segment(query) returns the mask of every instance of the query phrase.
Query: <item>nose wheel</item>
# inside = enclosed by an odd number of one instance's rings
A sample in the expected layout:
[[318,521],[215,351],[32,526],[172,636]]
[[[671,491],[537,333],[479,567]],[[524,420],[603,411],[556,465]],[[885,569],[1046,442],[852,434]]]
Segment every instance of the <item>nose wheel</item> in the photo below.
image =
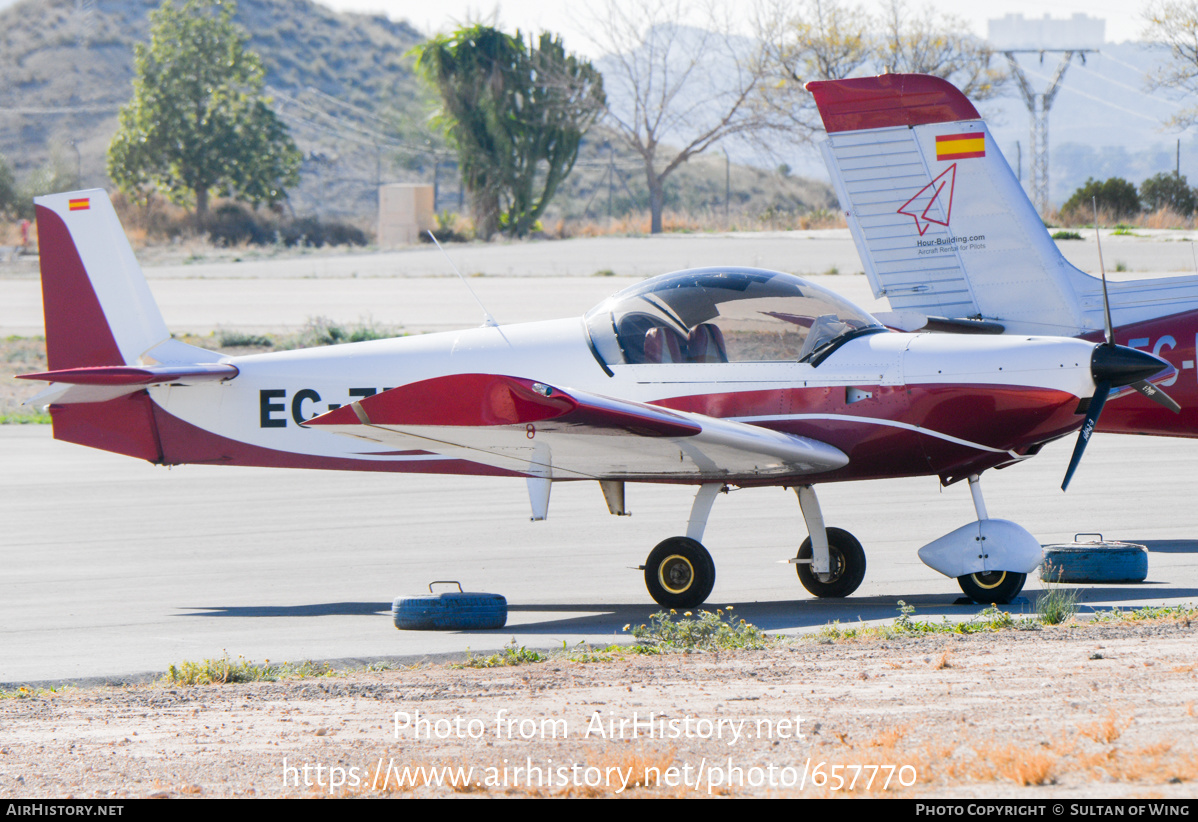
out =
[[649,555],[644,566],[645,584],[652,598],[663,607],[676,608],[690,608],[702,604],[711,593],[715,580],[715,565],[709,553],[697,540],[686,537],[672,537],[658,544]]
[[956,579],[966,596],[978,603],[1007,604],[1022,591],[1026,578],[1026,574],[1000,571],[963,575]]
[[830,569],[829,573],[821,574],[812,571],[813,548],[811,537],[806,538],[798,551],[796,567],[798,577],[803,587],[816,597],[825,598],[836,598],[847,597],[857,589],[863,580],[866,569],[865,553],[859,541],[850,533],[840,528],[828,527],[826,531],[828,542]]

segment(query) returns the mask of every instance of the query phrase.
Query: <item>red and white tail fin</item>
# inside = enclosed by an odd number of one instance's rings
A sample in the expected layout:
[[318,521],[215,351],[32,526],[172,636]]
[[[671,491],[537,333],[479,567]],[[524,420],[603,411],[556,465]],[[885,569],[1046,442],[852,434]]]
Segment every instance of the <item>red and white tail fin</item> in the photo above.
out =
[[[1101,282],[1065,261],[972,103],[956,88],[937,76],[898,75],[809,83],[829,136],[822,151],[875,296],[885,296],[896,311],[952,318],[979,318],[1001,322],[1010,332],[1076,335],[1103,328]],[[1111,298],[1118,325],[1198,307],[1198,278],[1180,278],[1112,284]]]
[[[159,368],[176,376],[192,364],[215,363],[222,355],[172,340],[107,194],[101,189],[36,197],[40,262],[49,372],[33,377],[77,385],[117,385],[122,368],[133,365],[142,374],[142,385],[153,382],[144,376]],[[55,402],[88,400],[55,398]]]
[[48,358],[50,370],[138,364],[146,353],[171,338],[110,201],[104,190],[87,190],[35,198]]
[[145,390],[152,385],[228,379],[238,374],[236,367],[218,362],[223,355],[172,340],[107,194],[100,189],[35,197],[47,351],[49,371],[21,377],[52,383],[27,404],[49,406],[56,438],[161,462],[161,451],[151,402]]

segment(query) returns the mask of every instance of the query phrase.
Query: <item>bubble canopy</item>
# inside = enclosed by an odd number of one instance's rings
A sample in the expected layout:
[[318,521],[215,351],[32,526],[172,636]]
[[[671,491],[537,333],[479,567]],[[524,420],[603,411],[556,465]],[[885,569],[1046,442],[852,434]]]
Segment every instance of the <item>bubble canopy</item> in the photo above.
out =
[[794,275],[767,270],[743,268],[702,268],[661,275],[618,292],[586,314],[584,320],[596,354],[605,365],[785,361],[819,363],[849,338],[887,331],[872,315],[836,294]]

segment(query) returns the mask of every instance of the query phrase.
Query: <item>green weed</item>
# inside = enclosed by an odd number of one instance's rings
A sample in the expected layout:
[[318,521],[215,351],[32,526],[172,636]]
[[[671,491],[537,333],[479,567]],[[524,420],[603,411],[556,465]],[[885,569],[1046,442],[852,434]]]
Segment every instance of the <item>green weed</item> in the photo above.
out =
[[1052,240],[1083,240],[1082,236],[1076,231],[1060,230],[1052,233]]
[[514,636],[511,641],[501,653],[494,654],[487,656],[479,656],[470,652],[466,661],[452,667],[467,668],[489,668],[513,666],[538,663],[546,661],[548,657],[536,651],[528,649],[524,646],[517,646]]
[[1177,605],[1175,606],[1148,606],[1126,611],[1117,607],[1105,612],[1097,612],[1094,616],[1094,622],[1133,622],[1166,621],[1180,622],[1188,626],[1192,620],[1198,618],[1198,607],[1190,605]]
[[1040,626],[1025,618],[1018,619],[991,604],[969,620],[958,622],[949,621],[947,617],[938,623],[914,618],[915,607],[898,600],[900,615],[892,625],[846,627],[837,622],[826,625],[809,636],[812,640],[825,643],[859,639],[879,640],[933,634],[968,634],[997,631],[1008,629],[1034,630]]
[[1052,571],[1051,562],[1045,568],[1045,580],[1046,588],[1037,599],[1035,604],[1037,616],[1044,625],[1055,625],[1063,623],[1073,618],[1078,613],[1078,605],[1081,593],[1080,589],[1070,589],[1062,587],[1059,583],[1061,572],[1057,571],[1057,582],[1051,582]]
[[71,690],[71,686],[54,686],[43,688],[31,688],[27,686],[21,686],[11,690],[0,689],[0,700],[9,699],[23,699],[52,696],[60,696]]
[[21,410],[9,412],[0,413],[0,425],[45,424],[50,424],[52,420],[48,412],[39,412],[31,410]]
[[699,611],[697,618],[689,610],[680,619],[675,610],[657,612],[652,616],[648,625],[625,626],[640,643],[666,651],[764,649],[770,640],[762,630],[742,619],[735,621],[730,608],[714,611]]
[[172,664],[163,678],[165,683],[188,686],[266,681],[275,681],[285,678],[309,678],[331,676],[336,672],[326,663],[307,661],[298,664],[286,663],[271,665],[268,660],[260,665],[240,656],[234,661],[226,652],[220,659],[207,659],[197,662],[185,661],[177,665]]
[[564,640],[562,654],[567,661],[586,664],[614,661],[632,655],[653,655],[661,653],[659,646],[638,644],[632,646],[612,644],[602,647],[593,647],[581,640],[573,649],[568,648]]

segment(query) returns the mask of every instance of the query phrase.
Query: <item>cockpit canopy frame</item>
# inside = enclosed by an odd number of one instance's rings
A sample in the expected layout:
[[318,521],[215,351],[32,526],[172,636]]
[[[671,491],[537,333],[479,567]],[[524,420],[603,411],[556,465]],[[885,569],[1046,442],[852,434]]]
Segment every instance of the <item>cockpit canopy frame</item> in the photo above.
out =
[[605,366],[676,363],[807,362],[816,365],[849,338],[887,330],[867,312],[833,292],[794,275],[763,269],[732,267],[710,267],[675,272],[655,277],[620,291],[587,313],[583,318],[596,355]]

